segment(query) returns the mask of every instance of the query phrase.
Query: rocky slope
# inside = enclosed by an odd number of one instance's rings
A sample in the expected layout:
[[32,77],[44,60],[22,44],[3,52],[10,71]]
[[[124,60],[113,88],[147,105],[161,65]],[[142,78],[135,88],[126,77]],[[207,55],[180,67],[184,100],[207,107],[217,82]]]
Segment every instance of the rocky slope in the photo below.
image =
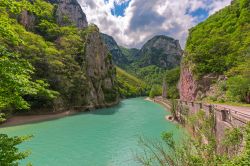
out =
[[73,24],[79,28],[84,28],[88,26],[88,24],[87,19],[85,14],[82,10],[77,0],[48,0],[50,3],[55,4],[56,4],[55,12],[57,23],[62,26],[65,26]]
[[[0,27],[5,26],[4,33],[0,33],[0,44],[5,47],[10,52],[18,54],[23,58],[27,59],[35,67],[35,73],[31,76],[36,80],[43,80],[48,83],[50,89],[60,93],[54,100],[49,99],[41,93],[36,96],[24,96],[25,100],[30,103],[32,110],[46,110],[55,111],[76,108],[82,108],[89,107],[93,108],[109,106],[115,104],[119,101],[119,97],[117,85],[115,68],[112,62],[111,55],[102,40],[98,28],[93,25],[87,26],[87,22],[86,17],[76,0],[49,0],[50,4],[44,0],[24,4],[22,1],[15,3],[15,0],[11,0],[10,3],[4,3],[0,4],[5,10],[0,13],[1,18]],[[16,8],[15,4],[21,6],[20,14],[19,12],[12,13],[11,8]],[[6,33],[11,34],[6,36]]]
[[111,56],[108,50],[105,46],[101,38],[99,31],[96,31],[88,35],[87,40],[88,42],[85,49],[86,59],[86,63],[87,75],[89,79],[89,85],[90,89],[89,94],[85,95],[90,97],[88,97],[88,102],[94,105],[98,105],[103,106],[110,102],[116,102],[118,98],[118,95],[116,87],[116,74],[115,69],[112,62]]
[[134,62],[138,59],[138,56],[137,56],[140,50],[136,48],[127,48],[120,46],[120,48],[123,54],[127,59],[129,63],[130,64]]
[[178,41],[171,38],[163,35],[154,37],[145,44],[140,50],[135,48],[127,48],[119,46],[117,44],[113,38],[107,35],[103,34],[103,39],[112,54],[114,63],[126,71],[147,82],[150,86],[154,84],[162,85],[162,80],[164,76],[165,71],[171,69],[179,67],[183,52]]
[[170,69],[179,66],[183,52],[180,46],[179,41],[169,37],[161,35],[162,36],[156,36],[151,39],[145,44],[137,55],[138,57],[138,62],[137,62],[140,67],[145,67],[150,65],[154,65],[159,67],[161,68]]
[[101,36],[105,44],[112,55],[113,62],[118,66],[124,68],[127,64],[128,66],[128,60],[125,56],[120,48],[112,36],[107,35],[102,33]]
[[226,101],[235,102],[250,102],[250,74],[249,65],[250,59],[249,52],[250,44],[249,40],[250,36],[249,26],[250,28],[250,3],[246,0],[233,0],[231,5],[223,9],[211,16],[206,20],[190,30],[189,36],[187,42],[185,52],[185,56],[181,66],[181,76],[179,85],[180,95],[181,99],[190,101],[203,99],[222,102]]

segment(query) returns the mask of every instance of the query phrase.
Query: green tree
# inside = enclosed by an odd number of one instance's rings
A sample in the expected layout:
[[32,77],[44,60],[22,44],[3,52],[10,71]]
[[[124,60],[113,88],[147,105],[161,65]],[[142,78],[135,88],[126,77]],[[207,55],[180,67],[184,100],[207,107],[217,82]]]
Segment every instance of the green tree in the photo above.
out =
[[155,98],[153,97],[161,95],[162,91],[161,93],[161,87],[158,85],[153,85],[150,91],[149,96],[151,98]]
[[19,152],[18,148],[17,146],[23,142],[28,140],[32,137],[31,136],[19,137],[9,137],[5,134],[0,134],[0,165],[3,166],[18,166],[18,161],[23,159],[27,157],[30,153],[29,151]]
[[250,92],[250,78],[248,77],[244,77],[240,75],[239,76],[235,76],[228,79],[227,82],[227,94],[229,98],[231,101],[246,102],[250,102],[249,100]]
[[177,88],[177,86],[180,76],[180,67],[175,68],[170,70],[167,70],[165,76],[166,76],[167,90],[167,97],[170,98],[176,99],[179,98],[179,92]]
[[25,100],[23,96],[28,95],[38,95],[38,94],[46,96],[49,98],[54,98],[57,94],[57,92],[53,91],[47,89],[48,85],[44,81],[40,80],[33,81],[30,75],[34,73],[34,69],[28,61],[22,59],[17,55],[13,53],[8,52],[4,47],[0,47],[0,103],[0,110],[5,109],[9,107],[13,107],[17,109],[29,109],[29,103]]

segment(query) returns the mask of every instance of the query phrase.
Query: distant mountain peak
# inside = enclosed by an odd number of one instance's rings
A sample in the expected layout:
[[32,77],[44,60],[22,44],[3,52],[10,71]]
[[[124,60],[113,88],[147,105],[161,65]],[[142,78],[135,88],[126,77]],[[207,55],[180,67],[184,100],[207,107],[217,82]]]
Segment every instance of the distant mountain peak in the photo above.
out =
[[143,67],[151,65],[155,65],[162,68],[170,69],[180,65],[181,57],[182,59],[183,50],[182,50],[178,40],[176,40],[168,36],[160,35],[156,35],[158,36],[155,36],[151,39],[147,41],[138,54],[139,58],[139,63],[141,67]]

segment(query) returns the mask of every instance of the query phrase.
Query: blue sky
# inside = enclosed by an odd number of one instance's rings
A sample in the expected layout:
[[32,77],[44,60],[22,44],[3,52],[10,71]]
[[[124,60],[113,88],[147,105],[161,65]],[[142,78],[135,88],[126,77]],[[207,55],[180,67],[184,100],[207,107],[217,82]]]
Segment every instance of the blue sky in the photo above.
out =
[[[128,7],[130,2],[131,2],[131,0],[120,4],[117,4],[115,1],[114,4],[114,8],[111,9],[111,14],[114,16],[120,16],[124,17],[125,15],[124,16],[126,8]],[[107,0],[103,0],[107,2],[109,1]]]
[[188,34],[188,30],[214,13],[219,10],[230,4],[231,0],[78,0],[87,16],[88,22],[96,24],[102,32],[114,37],[118,44],[127,47],[135,47],[139,48],[149,39],[156,35],[166,35],[174,38],[180,41],[182,47],[184,48]]

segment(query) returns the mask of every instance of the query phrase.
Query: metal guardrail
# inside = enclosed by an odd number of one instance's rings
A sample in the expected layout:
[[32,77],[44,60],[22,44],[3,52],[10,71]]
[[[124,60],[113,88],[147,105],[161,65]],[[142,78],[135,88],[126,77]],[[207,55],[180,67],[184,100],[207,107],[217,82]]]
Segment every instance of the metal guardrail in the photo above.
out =
[[[234,109],[228,108],[214,104],[210,104],[198,102],[190,101],[177,100],[180,104],[189,105],[190,103],[193,108],[194,104],[200,104],[200,108],[206,107],[210,107],[215,109],[215,110],[220,112],[225,111],[227,111],[225,119],[225,121],[231,123],[233,117],[234,118],[235,118],[242,121],[244,123],[250,122],[250,115]],[[171,104],[168,99],[158,98],[160,99],[167,104],[171,105]]]

